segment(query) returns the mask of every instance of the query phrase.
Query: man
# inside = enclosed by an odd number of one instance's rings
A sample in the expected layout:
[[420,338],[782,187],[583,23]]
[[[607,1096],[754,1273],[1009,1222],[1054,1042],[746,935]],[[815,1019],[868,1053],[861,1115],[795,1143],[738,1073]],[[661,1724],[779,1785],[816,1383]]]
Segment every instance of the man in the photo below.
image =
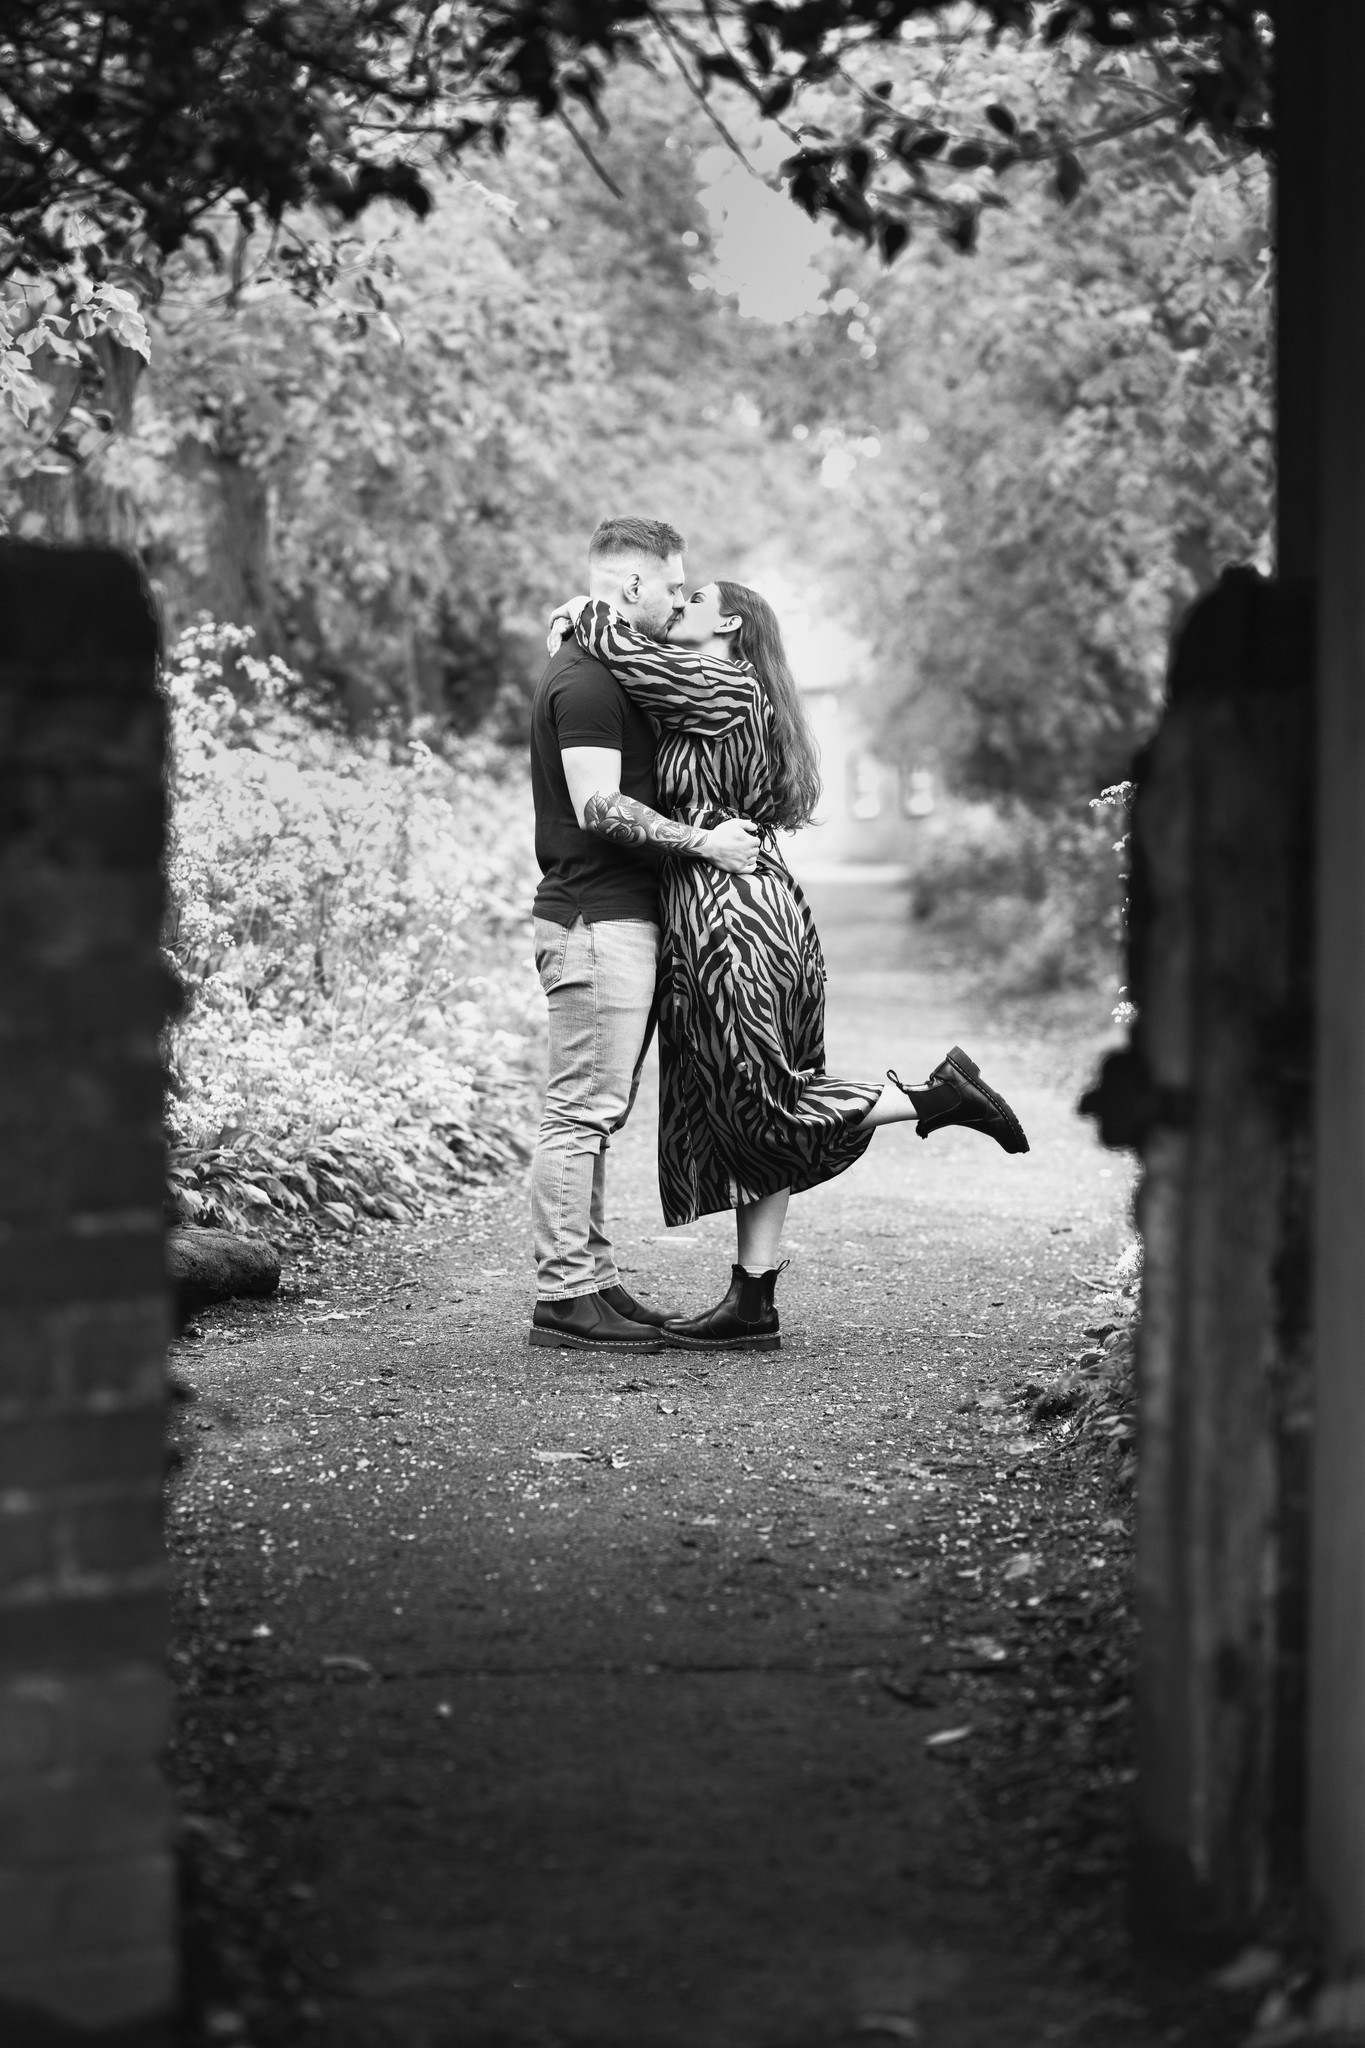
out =
[[[529,1339],[533,1345],[657,1350],[666,1314],[636,1302],[620,1284],[605,1216],[605,1154],[610,1138],[628,1118],[652,1027],[659,944],[657,866],[663,855],[708,859],[731,872],[751,872],[755,862],[753,826],[733,819],[708,832],[670,820],[655,809],[654,729],[604,667],[569,638],[552,657],[532,701],[531,758],[536,851],[542,877],[534,902],[536,966],[549,1003],[549,1079],[530,1181],[538,1292]],[[639,631],[661,640],[682,606],[684,540],[671,526],[651,519],[604,520],[588,544],[589,594],[610,601]]]

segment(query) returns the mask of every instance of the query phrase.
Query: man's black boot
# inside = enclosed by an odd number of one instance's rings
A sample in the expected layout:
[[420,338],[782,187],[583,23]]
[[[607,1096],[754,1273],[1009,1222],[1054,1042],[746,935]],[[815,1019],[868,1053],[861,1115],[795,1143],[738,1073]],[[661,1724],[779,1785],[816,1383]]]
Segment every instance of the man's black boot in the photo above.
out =
[[669,1313],[639,1302],[618,1282],[609,1287],[599,1290],[599,1298],[620,1315],[634,1322],[660,1328],[674,1318]]
[[1025,1154],[1031,1149],[1019,1120],[1004,1098],[982,1080],[979,1068],[960,1047],[954,1046],[921,1086],[908,1086],[890,1069],[887,1078],[910,1099],[918,1115],[917,1134],[923,1139],[939,1129],[955,1125],[976,1129],[995,1140],[1008,1153]]
[[659,1327],[624,1316],[605,1299],[604,1293],[593,1293],[573,1298],[537,1301],[528,1340],[531,1345],[556,1348],[601,1348],[654,1352],[668,1347]]
[[666,1337],[683,1348],[768,1350],[780,1348],[779,1319],[774,1303],[774,1289],[783,1265],[755,1277],[739,1264],[732,1266],[732,1283],[726,1295],[716,1306],[698,1317],[670,1319],[664,1326]]

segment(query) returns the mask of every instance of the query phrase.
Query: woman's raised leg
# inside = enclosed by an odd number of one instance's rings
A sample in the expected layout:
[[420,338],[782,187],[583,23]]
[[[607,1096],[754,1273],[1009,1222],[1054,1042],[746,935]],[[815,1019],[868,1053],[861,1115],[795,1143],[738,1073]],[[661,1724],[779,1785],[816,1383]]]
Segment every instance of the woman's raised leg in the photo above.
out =
[[[922,1114],[913,1097],[888,1081],[883,1087],[877,1100],[862,1121],[864,1127],[878,1127],[903,1121],[915,1121]],[[913,1094],[920,1095],[923,1091],[916,1089]]]

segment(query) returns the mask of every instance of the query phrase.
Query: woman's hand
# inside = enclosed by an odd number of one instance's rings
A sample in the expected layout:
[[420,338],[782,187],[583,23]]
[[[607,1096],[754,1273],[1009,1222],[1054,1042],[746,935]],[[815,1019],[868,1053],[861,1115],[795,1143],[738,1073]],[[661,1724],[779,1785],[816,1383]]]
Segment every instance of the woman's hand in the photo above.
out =
[[556,653],[564,640],[571,635],[580,613],[592,601],[588,595],[581,594],[566,601],[557,607],[550,617],[547,644],[548,651],[552,656]]
[[747,818],[740,817],[726,820],[708,832],[705,843],[699,850],[701,856],[727,872],[745,874],[756,870],[759,846],[758,828]]

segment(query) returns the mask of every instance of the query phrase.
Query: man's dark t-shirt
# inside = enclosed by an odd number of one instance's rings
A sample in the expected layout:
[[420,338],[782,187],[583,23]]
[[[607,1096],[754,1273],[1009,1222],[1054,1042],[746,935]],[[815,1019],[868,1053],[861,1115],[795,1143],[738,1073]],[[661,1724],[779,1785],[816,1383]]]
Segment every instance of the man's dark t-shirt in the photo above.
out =
[[656,738],[651,721],[633,704],[606,667],[578,646],[571,636],[553,656],[535,692],[531,712],[531,770],[535,817],[535,848],[542,875],[534,903],[534,915],[568,926],[580,915],[587,921],[658,919],[657,858],[653,848],[621,848],[583,830],[576,820],[560,754],[570,746],[618,750],[621,756],[620,791],[652,808],[657,806],[653,769]]

